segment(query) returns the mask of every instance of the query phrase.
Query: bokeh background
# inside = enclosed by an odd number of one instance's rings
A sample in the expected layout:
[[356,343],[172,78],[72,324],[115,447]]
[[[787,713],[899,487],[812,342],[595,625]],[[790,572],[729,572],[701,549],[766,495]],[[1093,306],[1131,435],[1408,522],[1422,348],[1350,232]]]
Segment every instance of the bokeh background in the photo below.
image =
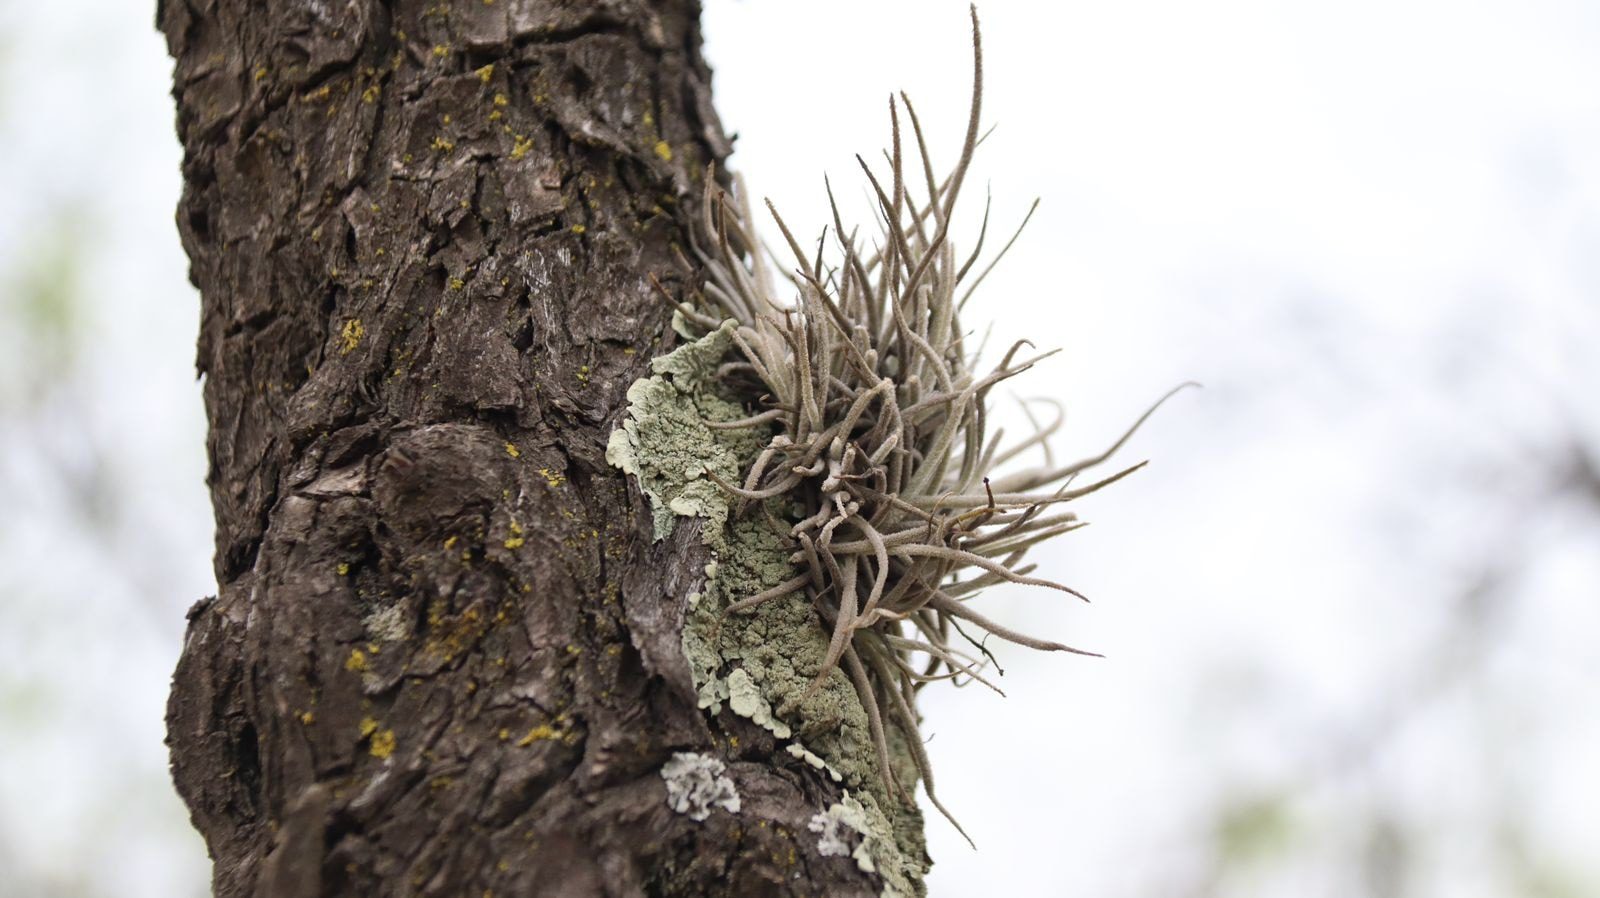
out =
[[[1040,196],[1041,211],[970,308],[968,324],[1065,350],[1017,387],[1066,404],[1061,455],[1087,455],[1112,441],[1154,398],[1185,379],[1205,383],[1164,406],[1121,456],[1153,464],[1078,508],[1093,525],[1039,556],[1045,571],[1093,597],[1088,607],[1030,589],[992,591],[989,614],[1109,655],[1103,661],[998,649],[1007,695],[929,688],[923,702],[941,794],[979,843],[976,852],[931,814],[932,896],[1600,896],[1600,119],[1600,7],[1586,0],[1119,1],[984,2],[988,123],[1000,126],[982,149],[968,216],[979,216],[985,180],[1003,232]],[[197,307],[171,217],[180,186],[165,54],[150,4],[120,0],[0,4],[0,894],[11,896],[192,896],[206,893],[207,860],[167,779],[161,712],[188,604],[213,591],[201,404],[192,366]],[[737,139],[736,167],[800,229],[820,228],[825,170],[859,221],[870,214],[852,160],[885,144],[889,92],[910,91],[947,165],[959,144],[970,74],[965,4],[951,0],[711,0],[704,16],[720,114]]]

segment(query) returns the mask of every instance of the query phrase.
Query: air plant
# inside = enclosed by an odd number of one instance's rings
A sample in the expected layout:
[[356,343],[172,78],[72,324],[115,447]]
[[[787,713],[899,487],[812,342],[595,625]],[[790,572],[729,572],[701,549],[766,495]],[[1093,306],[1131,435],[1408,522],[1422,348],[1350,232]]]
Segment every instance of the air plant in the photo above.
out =
[[[762,513],[792,541],[796,576],[768,590],[735,601],[724,613],[737,614],[797,592],[808,597],[830,639],[810,696],[837,667],[848,675],[864,707],[881,769],[896,792],[884,722],[898,722],[933,805],[956,822],[934,793],[930,764],[917,732],[916,693],[929,682],[971,680],[996,688],[984,673],[993,656],[968,627],[1032,649],[1097,654],[1019,632],[972,609],[970,600],[987,587],[1007,582],[1038,586],[1084,597],[1065,585],[1034,576],[1024,557],[1031,546],[1084,526],[1063,504],[1098,490],[1137,470],[1143,462],[1080,486],[1078,477],[1107,461],[1160,404],[1160,400],[1105,452],[1072,463],[1055,465],[1048,443],[1062,416],[1007,444],[1002,430],[987,434],[990,391],[1052,354],[1020,340],[988,374],[974,369],[981,346],[969,351],[958,316],[973,292],[1015,241],[1034,210],[990,262],[977,268],[988,226],[988,208],[973,252],[961,260],[950,240],[951,221],[980,137],[982,47],[975,9],[973,15],[974,77],[968,124],[958,161],[948,176],[937,180],[919,119],[908,97],[890,98],[892,142],[885,179],[857,156],[875,200],[879,233],[870,252],[844,227],[829,183],[837,262],[824,263],[827,228],[812,254],[803,249],[769,201],[768,206],[796,265],[787,279],[797,298],[785,303],[753,231],[743,184],[732,197],[708,177],[697,251],[707,276],[700,307],[683,302],[677,309],[690,322],[711,331],[729,317],[738,323],[731,336],[742,358],[722,365],[718,377],[746,395],[760,395],[761,409],[743,420],[706,423],[717,430],[770,426],[774,433],[737,484],[712,476],[745,514]],[[920,171],[908,171],[902,147],[901,107],[911,126]],[[999,474],[998,470],[1035,448],[1043,451],[1045,465]]]

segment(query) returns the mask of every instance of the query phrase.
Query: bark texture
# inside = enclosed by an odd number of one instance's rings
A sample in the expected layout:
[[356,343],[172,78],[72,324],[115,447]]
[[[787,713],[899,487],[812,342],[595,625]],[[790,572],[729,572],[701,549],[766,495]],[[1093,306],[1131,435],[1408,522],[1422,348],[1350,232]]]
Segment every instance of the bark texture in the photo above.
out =
[[[219,595],[194,606],[167,713],[174,779],[212,853],[217,895],[858,895],[878,890],[848,857],[820,858],[806,821],[839,790],[743,718],[698,711],[678,636],[688,594],[697,588],[707,556],[690,521],[656,544],[645,499],[604,457],[607,436],[626,409],[625,390],[673,340],[650,274],[678,293],[690,287],[676,261],[705,166],[730,149],[712,110],[694,0],[165,0],[157,13],[172,52],[185,184],[177,221],[203,303],[197,365],[205,380]],[[725,760],[744,806],[698,822],[669,808],[660,769],[673,751],[703,750]]]

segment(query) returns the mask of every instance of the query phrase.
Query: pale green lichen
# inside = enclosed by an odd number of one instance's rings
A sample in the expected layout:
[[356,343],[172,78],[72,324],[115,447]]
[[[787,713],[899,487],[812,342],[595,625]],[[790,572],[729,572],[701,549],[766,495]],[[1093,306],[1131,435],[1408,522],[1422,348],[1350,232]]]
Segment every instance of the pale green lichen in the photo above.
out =
[[[814,610],[800,594],[764,603],[747,614],[724,615],[726,606],[792,578],[791,548],[760,513],[734,517],[728,495],[705,474],[709,470],[727,482],[736,481],[770,435],[759,428],[712,430],[704,422],[737,420],[749,414],[733,397],[723,395],[713,375],[732,349],[731,322],[652,361],[652,374],[629,387],[629,416],[609,437],[607,460],[635,477],[651,502],[656,539],[672,534],[677,516],[701,517],[701,538],[714,554],[703,586],[689,597],[682,640],[702,708],[715,715],[725,706],[768,730],[779,740],[793,739],[786,752],[853,790],[865,815],[870,870],[884,881],[884,895],[918,896],[927,862],[919,810],[891,795],[873,743],[865,711],[848,677],[836,668],[810,695],[805,694],[826,660],[827,635],[816,623]],[[917,775],[902,733],[891,725],[892,760],[898,781],[912,789]],[[781,520],[792,511],[775,503],[767,510]]]
[[790,727],[781,720],[774,717],[771,706],[746,669],[742,667],[732,670],[727,679],[730,709],[772,732],[779,739],[789,738],[792,734]]
[[705,389],[705,380],[731,345],[732,323],[651,362],[656,375],[636,381],[628,390],[629,415],[622,425],[610,435],[606,453],[608,462],[637,477],[642,490],[651,498],[655,537],[659,540],[671,534],[677,515],[712,518],[716,525],[727,517],[727,501],[716,484],[704,476],[707,469],[726,479],[737,478],[738,461],[725,440],[718,440],[703,420],[731,420],[743,414],[738,406]]

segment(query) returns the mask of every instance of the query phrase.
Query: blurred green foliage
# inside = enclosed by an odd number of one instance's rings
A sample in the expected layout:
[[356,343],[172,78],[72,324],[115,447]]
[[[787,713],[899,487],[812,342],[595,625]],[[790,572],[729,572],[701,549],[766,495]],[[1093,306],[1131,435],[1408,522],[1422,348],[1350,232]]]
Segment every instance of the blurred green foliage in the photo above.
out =
[[1226,864],[1243,864],[1270,860],[1284,853],[1293,841],[1296,826],[1288,802],[1283,796],[1240,798],[1219,810],[1214,837],[1220,859]]
[[85,336],[84,268],[90,228],[83,210],[71,206],[56,211],[42,226],[28,233],[7,270],[0,270],[0,316],[6,323],[10,345],[0,363],[0,410],[34,407],[47,398],[53,386],[71,377]]

